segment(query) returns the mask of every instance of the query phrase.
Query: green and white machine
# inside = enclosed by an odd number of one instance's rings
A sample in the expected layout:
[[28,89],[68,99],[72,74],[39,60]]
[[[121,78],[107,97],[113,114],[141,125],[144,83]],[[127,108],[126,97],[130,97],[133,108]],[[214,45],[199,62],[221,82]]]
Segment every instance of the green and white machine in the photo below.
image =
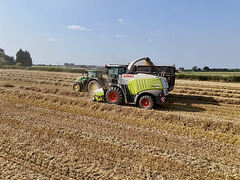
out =
[[103,71],[95,70],[87,70],[87,76],[81,76],[76,78],[76,80],[73,85],[73,90],[76,91],[86,91],[93,92],[98,89],[104,87],[105,82],[106,84],[106,80],[103,76]]
[[[154,66],[149,58],[141,58],[135,60],[128,65],[105,65],[109,80],[109,89],[98,89],[94,95],[93,100],[100,101],[106,101],[111,104],[124,104],[122,103],[139,105],[142,108],[151,109],[157,104],[163,103],[167,101],[168,92],[172,90],[174,85],[175,79],[174,72],[175,74],[175,67],[171,66]],[[153,71],[152,70],[157,69],[169,69],[173,72],[166,72],[162,70],[161,72]],[[143,61],[145,62],[145,64],[137,65],[137,63]],[[142,72],[137,72],[140,68]],[[174,78],[174,80],[170,78]]]

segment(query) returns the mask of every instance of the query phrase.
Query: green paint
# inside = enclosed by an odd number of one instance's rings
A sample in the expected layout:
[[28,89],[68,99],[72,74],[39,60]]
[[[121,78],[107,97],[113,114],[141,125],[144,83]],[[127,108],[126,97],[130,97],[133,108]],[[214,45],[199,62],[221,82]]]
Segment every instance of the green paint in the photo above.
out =
[[163,87],[162,82],[160,78],[145,78],[141,79],[131,79],[128,84],[128,88],[129,88],[130,95],[136,95],[141,92],[149,90],[159,90],[163,89]]

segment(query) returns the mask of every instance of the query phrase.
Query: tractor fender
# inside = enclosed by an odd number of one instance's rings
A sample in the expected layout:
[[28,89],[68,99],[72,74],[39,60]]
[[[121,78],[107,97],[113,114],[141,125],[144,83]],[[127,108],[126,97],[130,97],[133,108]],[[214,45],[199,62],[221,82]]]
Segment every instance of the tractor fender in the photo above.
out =
[[99,80],[96,78],[92,78],[88,80],[88,83],[94,80],[98,82]]
[[88,82],[88,84],[92,81],[94,80],[97,81],[100,86],[104,87],[104,84],[102,80],[97,78],[91,78]]

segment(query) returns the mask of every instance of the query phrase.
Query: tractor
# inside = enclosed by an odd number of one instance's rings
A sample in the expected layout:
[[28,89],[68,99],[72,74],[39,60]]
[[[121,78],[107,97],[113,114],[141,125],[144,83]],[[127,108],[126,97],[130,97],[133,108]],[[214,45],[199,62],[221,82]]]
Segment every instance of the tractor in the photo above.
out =
[[163,103],[167,101],[168,92],[172,90],[174,86],[175,80],[175,66],[155,66],[148,57],[144,58],[140,58],[133,61],[128,65],[107,65],[105,66],[109,81],[109,88],[105,88],[96,90],[93,99],[95,101],[105,101],[111,104],[131,104],[138,105],[142,108],[148,109],[152,109],[155,105]]
[[103,71],[97,70],[87,70],[87,76],[83,76],[83,74],[81,77],[77,77],[75,83],[73,85],[73,90],[76,91],[86,91],[93,92],[98,89],[105,86],[103,85],[106,83],[106,79],[103,76]]

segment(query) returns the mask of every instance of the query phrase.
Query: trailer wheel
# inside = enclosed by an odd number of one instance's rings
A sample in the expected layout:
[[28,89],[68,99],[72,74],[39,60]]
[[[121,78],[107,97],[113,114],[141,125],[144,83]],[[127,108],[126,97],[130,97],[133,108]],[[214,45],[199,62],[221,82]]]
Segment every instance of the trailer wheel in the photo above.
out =
[[147,95],[143,96],[142,96],[139,101],[139,105],[141,108],[148,109],[152,109],[154,105],[154,102],[152,97]]
[[98,89],[100,88],[100,86],[98,82],[99,81],[93,80],[89,82],[88,85],[88,91],[92,93]]
[[73,85],[73,90],[77,92],[82,90],[82,83],[78,82],[75,82]]
[[106,101],[110,104],[122,104],[123,102],[123,97],[122,93],[120,89],[116,87],[113,87],[109,89],[106,93]]

